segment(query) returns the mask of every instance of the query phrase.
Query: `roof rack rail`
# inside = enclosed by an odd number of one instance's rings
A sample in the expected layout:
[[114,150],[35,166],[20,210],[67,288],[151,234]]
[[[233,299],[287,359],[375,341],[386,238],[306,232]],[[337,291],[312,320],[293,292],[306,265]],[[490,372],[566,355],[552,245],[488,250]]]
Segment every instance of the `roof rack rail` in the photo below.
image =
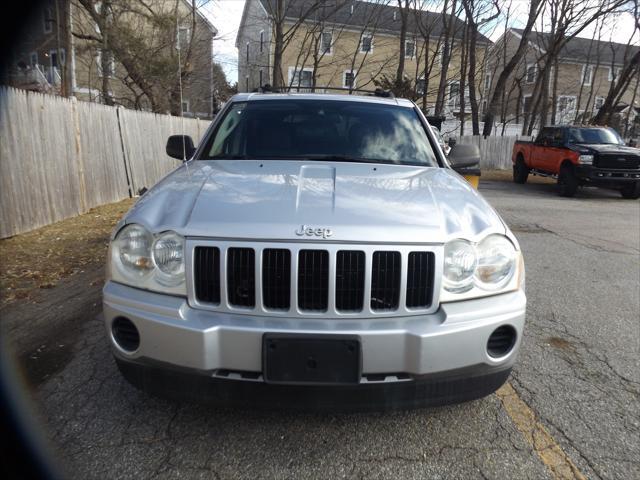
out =
[[319,94],[324,93],[328,90],[331,91],[337,91],[348,92],[349,94],[356,93],[363,93],[367,95],[385,98],[395,98],[393,92],[378,87],[373,90],[368,89],[341,87],[318,86],[314,87],[292,86],[286,86],[279,88],[273,88],[270,84],[266,84],[258,88],[254,89],[254,92],[265,93],[315,93]]

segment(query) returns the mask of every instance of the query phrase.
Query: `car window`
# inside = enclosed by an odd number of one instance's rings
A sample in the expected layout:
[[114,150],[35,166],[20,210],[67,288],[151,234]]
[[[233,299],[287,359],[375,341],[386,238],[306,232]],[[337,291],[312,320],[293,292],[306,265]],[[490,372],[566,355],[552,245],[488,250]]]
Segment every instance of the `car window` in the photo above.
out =
[[413,164],[438,166],[436,156],[417,113],[412,108],[364,102],[325,100],[297,100],[287,99],[249,102],[236,102],[227,110],[219,126],[207,142],[202,159],[226,158],[245,159],[307,159],[352,160],[382,163]]
[[616,132],[610,129],[602,128],[570,128],[568,134],[569,142],[572,143],[595,144],[612,144],[623,145],[624,141],[620,138]]

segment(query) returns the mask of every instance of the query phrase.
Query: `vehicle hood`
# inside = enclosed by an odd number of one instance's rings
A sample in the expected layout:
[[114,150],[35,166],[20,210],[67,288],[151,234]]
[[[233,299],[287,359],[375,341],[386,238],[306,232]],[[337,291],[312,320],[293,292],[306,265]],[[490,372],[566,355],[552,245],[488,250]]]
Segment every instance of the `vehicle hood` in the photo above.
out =
[[[475,240],[489,233],[505,233],[505,227],[497,213],[463,178],[450,169],[376,164],[309,161],[199,160],[185,163],[142,196],[123,221],[127,223],[140,223],[155,233],[172,230],[189,237],[277,240],[341,241],[346,242],[443,243],[449,239],[459,237]],[[297,234],[305,230],[303,226],[324,230],[322,234],[303,235]]]
[[632,147],[622,145],[604,144],[573,144],[576,149],[582,153],[598,153],[632,155],[640,155],[640,149]]

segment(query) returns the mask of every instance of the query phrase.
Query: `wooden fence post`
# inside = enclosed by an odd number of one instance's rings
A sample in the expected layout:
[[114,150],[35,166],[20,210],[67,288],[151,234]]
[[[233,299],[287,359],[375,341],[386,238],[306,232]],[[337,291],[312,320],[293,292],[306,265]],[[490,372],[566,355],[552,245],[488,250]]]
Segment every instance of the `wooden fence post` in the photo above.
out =
[[75,96],[72,96],[71,99],[73,116],[75,141],[76,159],[78,166],[78,177],[81,213],[85,213],[88,209],[87,206],[86,191],[85,168],[83,154],[81,146],[81,138],[80,123],[77,105],[77,100]]

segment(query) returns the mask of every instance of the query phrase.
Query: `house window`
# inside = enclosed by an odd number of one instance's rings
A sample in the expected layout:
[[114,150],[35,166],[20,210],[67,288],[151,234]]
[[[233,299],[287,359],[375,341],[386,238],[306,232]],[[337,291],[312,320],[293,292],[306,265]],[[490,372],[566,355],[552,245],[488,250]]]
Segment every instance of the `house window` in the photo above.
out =
[[535,83],[537,74],[537,65],[535,64],[528,64],[526,68],[526,76],[525,80],[527,84],[531,84]]
[[355,88],[356,86],[356,81],[357,71],[351,70],[346,70],[343,74],[343,87],[346,88]]
[[424,76],[423,78],[416,79],[416,93],[421,96],[425,94],[425,88],[426,84]]
[[609,67],[608,74],[608,81],[611,82],[619,78],[621,70],[621,67],[617,67],[614,69],[611,67]]
[[596,97],[594,103],[594,113],[596,113],[601,109],[604,104],[605,98],[603,97]]
[[248,64],[249,60],[249,42],[247,42],[246,45],[246,61]]
[[583,65],[582,70],[582,84],[586,86],[590,86],[592,83],[593,78],[594,66],[592,65]]
[[38,64],[38,56],[37,52],[32,52],[30,55],[30,64],[33,68],[34,67]]
[[[98,75],[102,76],[106,73],[106,77],[113,77],[116,72],[116,63],[112,53],[108,51],[104,53],[102,50],[98,50],[98,52],[96,55],[96,63],[98,66]],[[108,56],[109,60],[107,64],[107,71],[105,72],[102,71],[102,56],[103,54]]]
[[262,53],[264,48],[264,31],[261,31],[260,34],[260,53]]
[[332,53],[332,33],[330,32],[322,32],[321,34],[321,38],[320,53],[323,54],[331,55]]
[[363,53],[368,53],[372,51],[373,47],[373,36],[370,34],[363,34],[361,38],[360,48],[360,52]]
[[289,84],[294,87],[302,87],[307,88],[312,87],[313,77],[313,69],[310,68],[298,69],[295,67],[289,67]]
[[458,81],[454,81],[449,84],[449,104],[452,109],[455,110],[459,108],[460,98],[460,85]]
[[408,58],[412,58],[415,56],[416,44],[414,40],[407,40],[409,41],[405,41],[405,57]]
[[568,123],[572,121],[575,114],[576,98],[575,96],[568,96],[564,95],[558,97],[556,119],[557,122],[561,124],[564,123]]
[[486,92],[490,91],[492,78],[490,73],[486,73],[485,75],[484,82],[484,91]]
[[187,49],[189,45],[191,32],[189,27],[179,27],[177,40],[178,48],[180,51]]
[[527,114],[531,111],[532,97],[531,95],[526,95],[523,97],[522,110],[522,114]]
[[44,33],[50,33],[53,31],[54,15],[53,7],[46,7],[43,12],[43,29]]
[[190,104],[188,99],[185,99],[183,98],[181,103],[182,107],[182,111],[183,113],[188,112],[190,112]]

